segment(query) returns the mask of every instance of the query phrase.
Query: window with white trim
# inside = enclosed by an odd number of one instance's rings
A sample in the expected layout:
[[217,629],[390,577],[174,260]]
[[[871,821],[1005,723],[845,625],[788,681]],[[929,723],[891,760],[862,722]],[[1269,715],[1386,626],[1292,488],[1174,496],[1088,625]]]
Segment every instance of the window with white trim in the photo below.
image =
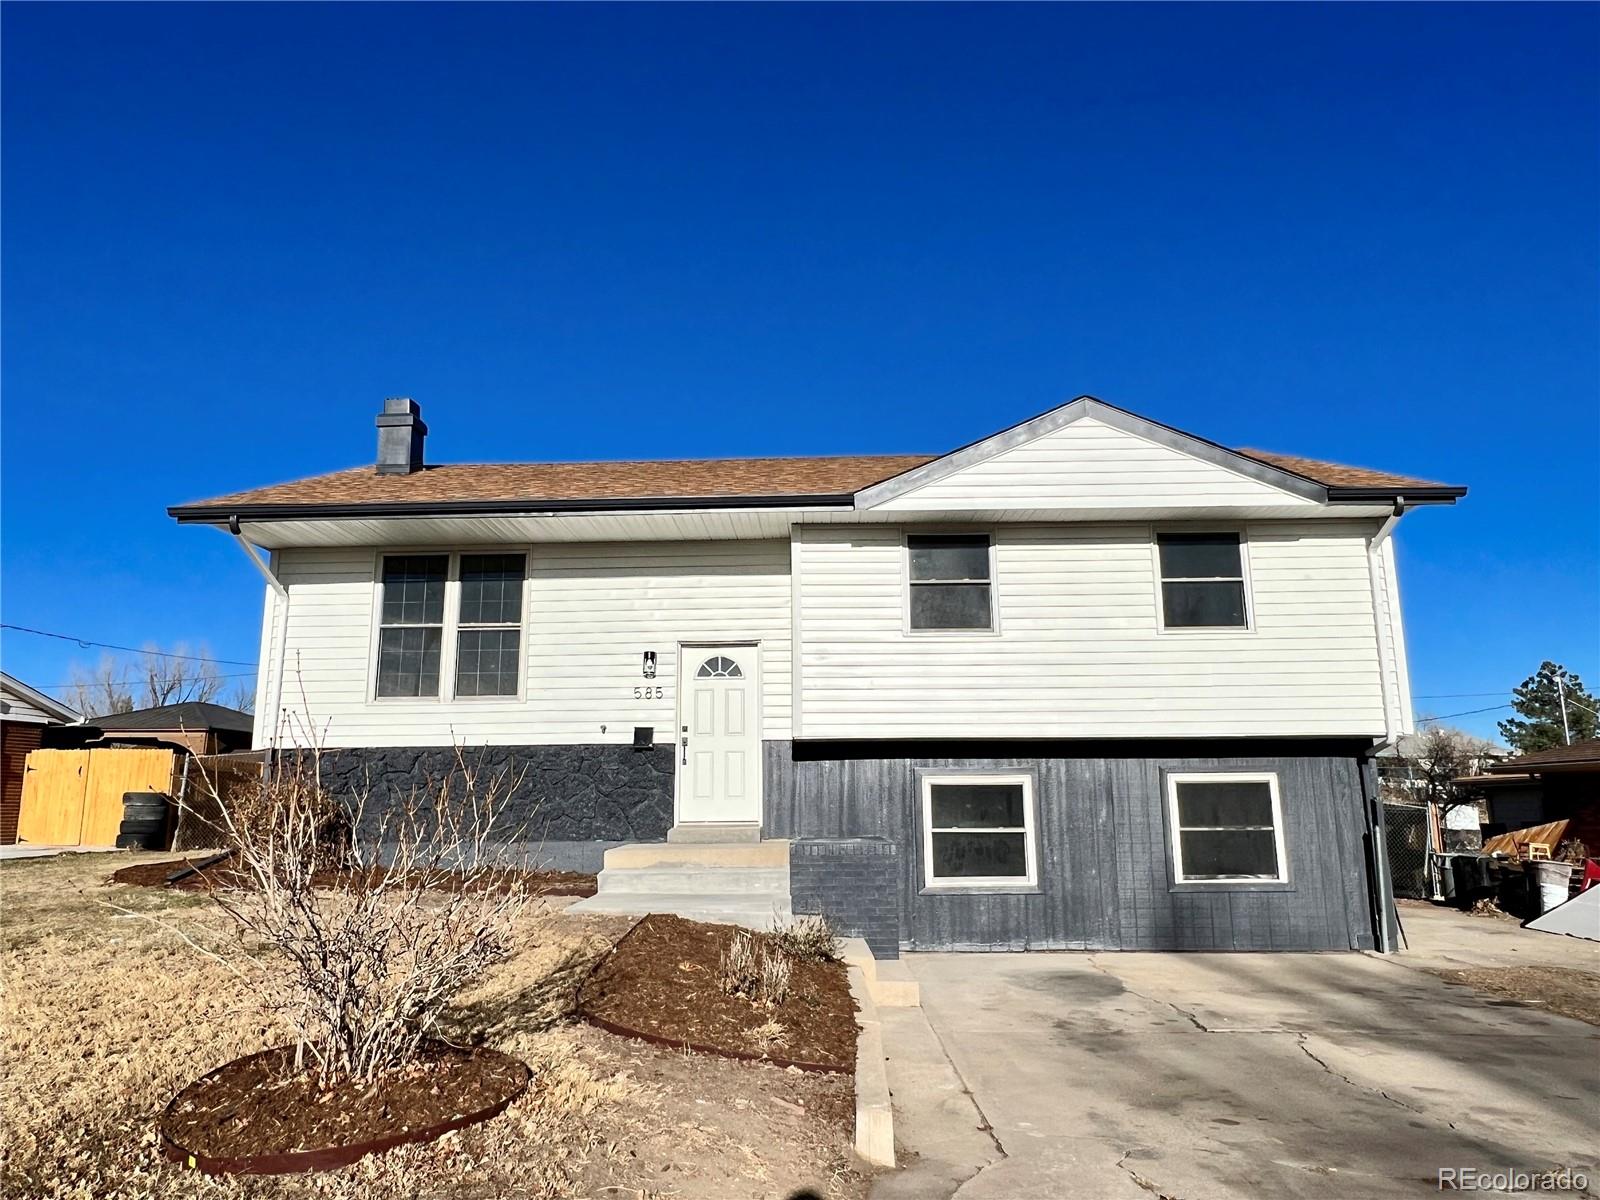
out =
[[1163,629],[1214,628],[1240,628],[1248,625],[1246,591],[1239,533],[1157,533],[1162,621]]
[[909,626],[914,631],[951,630],[993,630],[993,614],[991,568],[991,537],[986,534],[920,534],[907,536],[909,595]]
[[380,697],[436,697],[439,693],[441,658],[444,638],[445,596],[449,565],[449,555],[386,555],[382,561],[376,693]]
[[1204,773],[1171,773],[1167,777],[1169,823],[1176,882],[1216,883],[1223,882],[1255,883],[1288,881],[1278,777],[1272,773]]
[[1032,775],[929,774],[922,777],[925,877],[927,886],[976,888],[1032,885],[1037,883]]

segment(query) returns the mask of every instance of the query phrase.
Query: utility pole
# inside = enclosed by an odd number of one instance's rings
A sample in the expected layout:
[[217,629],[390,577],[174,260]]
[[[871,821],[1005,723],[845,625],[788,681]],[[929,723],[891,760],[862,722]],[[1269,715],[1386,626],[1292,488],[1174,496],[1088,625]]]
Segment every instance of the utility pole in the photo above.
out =
[[1556,674],[1555,679],[1557,689],[1564,735],[1564,744],[1570,746],[1572,741],[1571,737],[1567,706],[1565,696],[1564,682],[1561,674]]

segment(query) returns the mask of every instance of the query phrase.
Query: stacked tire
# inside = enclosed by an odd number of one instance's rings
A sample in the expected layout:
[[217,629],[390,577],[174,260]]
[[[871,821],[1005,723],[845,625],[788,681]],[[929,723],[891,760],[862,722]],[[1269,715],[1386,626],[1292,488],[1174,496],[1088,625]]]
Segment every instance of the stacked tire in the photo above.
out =
[[124,814],[115,844],[119,849],[160,850],[165,849],[168,800],[164,794],[151,792],[125,792],[124,797]]

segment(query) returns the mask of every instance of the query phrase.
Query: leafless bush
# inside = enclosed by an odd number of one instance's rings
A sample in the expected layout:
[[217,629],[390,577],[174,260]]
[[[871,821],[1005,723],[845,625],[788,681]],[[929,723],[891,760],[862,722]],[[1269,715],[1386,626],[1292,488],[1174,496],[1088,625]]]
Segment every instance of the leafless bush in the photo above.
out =
[[806,915],[778,925],[772,932],[774,943],[785,954],[795,961],[829,962],[838,960],[841,952],[840,941],[827,918],[821,915]]
[[765,949],[760,956],[759,1002],[771,1006],[781,1004],[788,996],[792,973],[791,959],[779,949]]
[[729,946],[720,956],[720,987],[728,995],[742,995],[753,1000],[760,986],[760,974],[754,941],[751,934],[741,929],[736,932]]
[[720,957],[720,986],[725,993],[744,997],[752,1003],[774,1006],[787,999],[793,967],[788,956],[776,944],[758,947],[756,939],[750,932],[741,929],[736,931],[730,944]]
[[494,854],[502,801],[516,781],[501,775],[485,779],[460,756],[454,776],[414,792],[405,801],[368,813],[366,792],[336,799],[320,783],[318,754],[312,752],[280,765],[254,793],[210,794],[238,866],[252,886],[215,894],[220,907],[238,924],[241,948],[265,983],[261,1004],[284,1019],[297,1036],[297,1066],[313,1065],[324,1082],[345,1078],[367,1081],[416,1059],[450,997],[508,953],[511,928],[529,900],[521,871]]

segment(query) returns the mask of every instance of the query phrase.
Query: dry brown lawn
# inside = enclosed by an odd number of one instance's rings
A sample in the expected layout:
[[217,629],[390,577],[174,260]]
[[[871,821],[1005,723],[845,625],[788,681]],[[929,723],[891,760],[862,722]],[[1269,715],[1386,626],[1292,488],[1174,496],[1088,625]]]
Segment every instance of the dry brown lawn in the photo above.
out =
[[677,1197],[775,1200],[808,1190],[844,1200],[864,1196],[867,1180],[849,1165],[852,1102],[850,1080],[670,1052],[571,1022],[572,991],[586,969],[628,926],[627,920],[563,916],[564,900],[543,902],[519,929],[518,952],[459,1000],[450,1017],[452,1038],[477,1040],[517,1055],[534,1067],[536,1084],[501,1117],[431,1144],[373,1156],[343,1171],[307,1176],[210,1179],[167,1163],[157,1153],[153,1121],[175,1091],[221,1063],[286,1040],[256,1011],[249,982],[195,948],[227,945],[232,925],[207,897],[104,883],[112,869],[156,856],[90,854],[0,863],[0,1195],[46,1198],[141,1197],[567,1197],[619,1200]]

